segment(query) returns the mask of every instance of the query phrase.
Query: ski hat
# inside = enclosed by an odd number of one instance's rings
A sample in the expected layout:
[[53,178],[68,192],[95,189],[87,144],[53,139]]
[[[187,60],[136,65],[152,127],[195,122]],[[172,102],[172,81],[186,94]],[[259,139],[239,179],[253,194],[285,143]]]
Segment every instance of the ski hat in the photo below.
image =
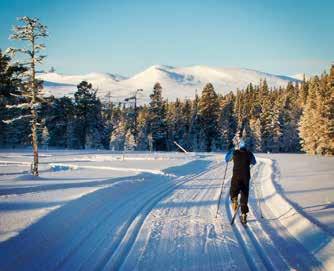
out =
[[242,139],[240,139],[239,145],[239,149],[247,147],[246,146],[246,144],[244,140]]

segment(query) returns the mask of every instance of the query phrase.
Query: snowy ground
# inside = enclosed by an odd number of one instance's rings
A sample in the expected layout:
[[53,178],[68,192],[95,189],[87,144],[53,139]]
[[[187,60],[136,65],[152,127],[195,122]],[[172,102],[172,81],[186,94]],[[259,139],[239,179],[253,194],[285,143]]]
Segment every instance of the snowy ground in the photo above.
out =
[[35,179],[28,173],[31,156],[30,152],[23,151],[9,152],[1,151],[0,156],[0,270],[292,270],[334,270],[333,218],[334,160],[330,158],[320,158],[302,155],[261,155],[257,157],[259,162],[252,170],[252,181],[248,227],[244,228],[237,219],[234,226],[230,225],[231,214],[228,190],[231,174],[231,165],[229,165],[218,217],[215,216],[225,165],[222,154],[143,153],[118,154],[100,151],[51,151],[41,153],[41,176]]
[[328,232],[329,234],[334,235],[334,157],[328,157],[308,155],[293,154],[279,155],[273,155],[268,156],[276,162],[277,172],[280,176],[280,184],[284,194],[293,206],[318,225]]

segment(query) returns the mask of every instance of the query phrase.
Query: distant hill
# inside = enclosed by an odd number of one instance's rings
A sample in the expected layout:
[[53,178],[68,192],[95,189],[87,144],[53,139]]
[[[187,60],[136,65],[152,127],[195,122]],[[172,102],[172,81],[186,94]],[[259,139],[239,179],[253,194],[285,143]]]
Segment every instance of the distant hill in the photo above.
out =
[[241,68],[218,68],[203,66],[174,67],[162,65],[155,65],[129,78],[117,74],[103,73],[91,73],[84,75],[67,75],[55,73],[41,73],[37,76],[45,81],[44,86],[46,92],[57,97],[64,96],[72,96],[76,89],[76,85],[84,80],[93,84],[94,88],[98,88],[98,96],[104,98],[109,92],[113,101],[122,100],[139,88],[143,89],[141,101],[144,102],[148,101],[149,96],[152,92],[153,85],[159,81],[163,89],[163,96],[171,100],[178,98],[190,98],[194,97],[196,90],[199,95],[205,85],[209,82],[213,84],[217,93],[225,94],[229,92],[244,88],[250,83],[258,85],[261,79],[266,79],[269,86],[272,87],[286,86],[289,81],[298,81],[301,79],[285,76],[271,74],[254,70]]

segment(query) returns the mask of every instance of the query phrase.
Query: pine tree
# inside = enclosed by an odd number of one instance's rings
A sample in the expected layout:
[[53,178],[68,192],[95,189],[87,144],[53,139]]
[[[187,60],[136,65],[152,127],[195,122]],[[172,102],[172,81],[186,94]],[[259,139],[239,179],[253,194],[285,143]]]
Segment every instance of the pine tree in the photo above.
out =
[[49,146],[53,146],[65,148],[76,148],[71,144],[67,144],[68,139],[67,136],[67,130],[70,122],[74,117],[74,107],[73,103],[71,99],[67,97],[63,97],[61,98],[52,100],[48,109],[47,115],[45,117],[45,123],[48,129],[49,133]]
[[242,131],[242,138],[246,144],[248,150],[253,151],[256,149],[256,139],[253,131],[251,128],[249,120],[248,119],[244,121],[244,123]]
[[260,118],[256,118],[258,119],[251,119],[250,123],[250,127],[252,131],[253,137],[254,146],[254,150],[258,152],[262,151],[262,147],[261,145],[262,141],[261,134],[261,125]]
[[324,127],[325,132],[324,133],[325,137],[324,141],[326,142],[327,140],[327,149],[324,149],[324,153],[330,155],[334,155],[334,64],[333,64],[330,71],[329,78],[327,86],[328,90],[324,93],[325,99],[325,111],[324,115],[327,120],[327,123],[325,120],[325,129]]
[[110,143],[110,149],[114,151],[123,151],[124,149],[125,140],[126,134],[125,123],[124,119],[122,119],[118,122],[117,126],[114,126],[114,129],[111,134]]
[[186,128],[187,128],[182,110],[183,105],[179,99],[176,99],[176,101],[169,104],[167,114],[167,124],[169,128],[168,131],[168,149],[172,150],[176,150],[178,149],[174,143],[174,141],[175,141],[182,146],[186,145],[185,144]]
[[113,121],[112,116],[115,105],[110,101],[110,93],[108,94],[109,100],[107,103],[104,103],[102,104],[101,113],[103,125],[103,139],[102,137],[104,147],[107,149],[109,149],[109,144],[111,133],[113,129]]
[[281,135],[279,141],[280,145],[279,152],[296,152],[300,151],[300,139],[298,131],[298,124],[300,120],[301,112],[300,102],[299,97],[300,97],[297,91],[295,91],[293,86],[289,84],[287,87],[286,91],[282,93],[281,99],[275,99],[280,102],[279,122],[281,129]]
[[200,117],[201,127],[203,131],[204,138],[203,139],[205,147],[204,151],[211,151],[219,148],[218,144],[218,139],[220,139],[219,126],[218,128],[219,108],[219,104],[218,97],[216,93],[212,84],[208,83],[204,88],[202,92],[202,95],[199,102],[199,113]]
[[28,101],[28,102],[17,105],[17,107],[29,109],[31,114],[27,115],[22,115],[18,118],[26,117],[31,118],[31,131],[34,159],[31,167],[33,175],[37,176],[39,175],[38,168],[38,144],[37,131],[39,123],[38,122],[38,110],[40,107],[43,100],[41,90],[41,83],[36,78],[36,65],[41,63],[46,56],[40,55],[40,51],[46,47],[42,44],[38,43],[38,39],[48,37],[46,26],[40,23],[37,18],[22,17],[18,20],[23,24],[14,27],[14,34],[9,38],[16,40],[27,42],[29,45],[29,49],[19,48],[9,48],[8,52],[14,55],[17,53],[21,53],[29,58],[21,64],[27,68],[27,72],[25,73],[24,86],[24,90],[22,94]]
[[156,83],[153,88],[153,92],[150,96],[151,101],[150,102],[148,110],[148,134],[150,135],[152,142],[152,146],[154,150],[167,150],[167,143],[166,141],[167,137],[166,130],[167,132],[166,119],[166,104],[162,97],[162,88],[160,83]]
[[304,108],[300,122],[300,134],[302,139],[301,142],[303,150],[311,154],[316,154],[316,151],[320,135],[318,133],[319,127],[319,115],[317,112],[318,108],[317,107],[317,93],[319,92],[320,84],[320,80],[316,75],[311,81],[309,88],[309,91],[305,107]]
[[304,107],[306,103],[308,94],[308,90],[309,88],[308,83],[305,78],[305,74],[303,77],[303,80],[300,85],[299,96],[299,100],[300,104]]
[[224,150],[228,150],[232,144],[233,138],[236,132],[237,128],[237,123],[234,112],[234,102],[235,98],[232,92],[231,94],[226,95],[221,102],[221,110],[220,114],[219,119],[220,132],[222,136],[222,147]]
[[199,98],[197,94],[196,94],[194,100],[192,104],[191,113],[190,126],[189,128],[190,148],[191,151],[199,151],[200,149],[200,132],[201,128],[199,110],[198,111],[199,102]]
[[97,91],[93,89],[92,85],[86,81],[82,81],[77,87],[77,92],[74,94],[75,98],[76,126],[81,128],[76,130],[80,143],[82,149],[89,148],[103,148],[103,131],[104,133],[101,111],[101,102],[97,99],[96,94]]
[[317,114],[319,129],[317,132],[320,136],[317,146],[316,151],[317,154],[326,155],[334,155],[334,79],[334,67],[332,66],[330,75],[326,75],[321,78],[321,86],[317,94],[316,100],[317,106]]
[[148,110],[146,105],[145,105],[139,110],[138,115],[138,120],[137,118],[138,126],[138,134],[136,150],[147,150],[149,149],[148,142],[148,124],[147,120],[148,116]]
[[130,151],[134,151],[136,147],[136,144],[134,136],[130,129],[128,130],[127,131],[125,135],[124,150]]
[[27,109],[16,107],[10,109],[11,106],[26,102],[25,98],[21,96],[20,88],[22,84],[21,78],[23,73],[27,70],[23,67],[16,64],[11,64],[11,58],[0,50],[0,146],[12,146],[29,144],[29,128],[30,124],[28,119],[22,118],[14,122],[5,122],[8,120],[14,115],[24,115],[28,114]]
[[185,101],[182,106],[182,121],[181,119],[182,124],[184,127],[184,131],[182,139],[182,143],[184,147],[186,150],[190,150],[191,146],[190,137],[190,129],[192,117],[191,115],[192,113],[192,107],[191,102],[189,99],[185,100]]

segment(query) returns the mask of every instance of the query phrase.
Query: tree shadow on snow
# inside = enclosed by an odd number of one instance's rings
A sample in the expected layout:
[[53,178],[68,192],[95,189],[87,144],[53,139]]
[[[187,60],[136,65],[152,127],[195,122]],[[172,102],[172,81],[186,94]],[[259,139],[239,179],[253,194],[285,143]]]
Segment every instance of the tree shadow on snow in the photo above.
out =
[[[145,204],[146,197],[162,184],[164,187],[176,179],[166,175],[158,175],[143,173],[132,177],[115,178],[104,181],[74,184],[56,185],[37,187],[41,191],[47,190],[97,186],[109,184],[113,185],[96,191],[67,202],[62,206],[52,211],[22,231],[17,235],[5,241],[0,243],[0,270],[47,270],[54,269],[72,249],[79,249],[82,241],[86,241],[91,236],[95,238],[110,236],[117,236],[118,229],[124,226],[130,220],[142,214],[142,207],[137,207]],[[188,164],[170,168],[165,171],[176,176],[193,175],[207,169],[210,164],[210,161],[193,161]],[[50,207],[61,202],[45,202],[43,203],[30,204],[26,209]],[[21,210],[25,208],[23,204],[10,204],[2,207]],[[15,191],[27,193],[27,189],[20,191]],[[36,193],[36,187],[30,189]],[[154,193],[161,193],[159,189]],[[212,204],[208,202],[203,204]]]

